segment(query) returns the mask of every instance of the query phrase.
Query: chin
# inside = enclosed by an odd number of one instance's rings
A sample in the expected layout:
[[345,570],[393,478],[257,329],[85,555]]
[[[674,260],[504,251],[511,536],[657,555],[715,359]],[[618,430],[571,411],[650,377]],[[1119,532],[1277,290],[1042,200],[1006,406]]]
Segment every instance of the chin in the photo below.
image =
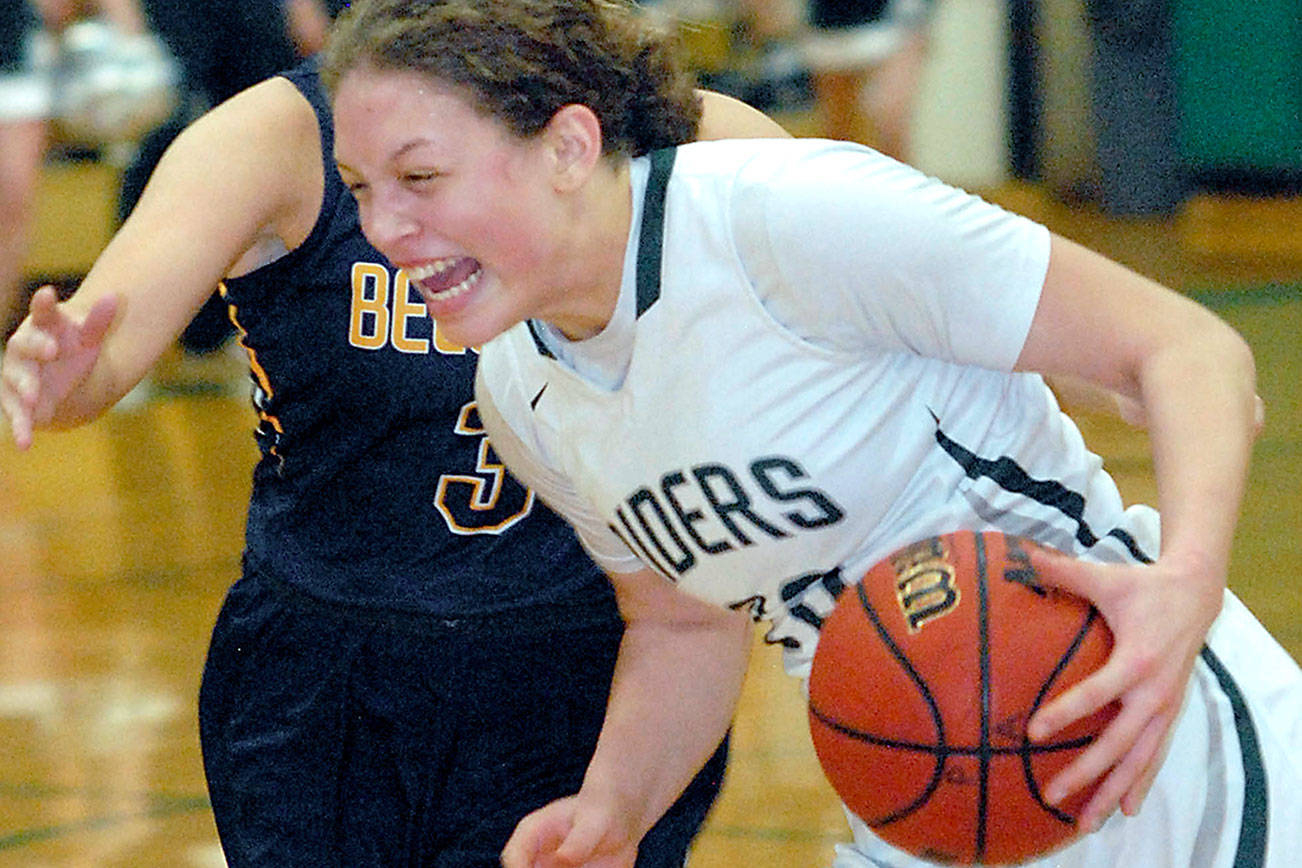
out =
[[437,320],[438,332],[441,338],[463,347],[478,348],[509,329],[512,325],[503,325],[499,323],[471,322],[459,322],[455,320]]

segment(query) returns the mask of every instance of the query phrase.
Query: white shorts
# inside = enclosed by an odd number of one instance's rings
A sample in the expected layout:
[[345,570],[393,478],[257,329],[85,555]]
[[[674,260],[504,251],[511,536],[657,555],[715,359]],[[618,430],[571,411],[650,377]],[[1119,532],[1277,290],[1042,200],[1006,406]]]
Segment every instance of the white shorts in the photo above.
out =
[[11,123],[48,118],[54,111],[54,74],[56,47],[53,38],[41,29],[28,32],[22,51],[23,58],[18,68],[0,71],[0,123]]
[[[1156,868],[1290,868],[1302,863],[1302,669],[1234,595],[1227,591],[1222,613],[1213,624],[1202,659],[1198,660],[1165,760],[1139,813],[1132,818],[1115,813],[1097,832],[1028,865],[1037,868],[1116,868],[1123,865]],[[900,852],[875,836],[862,821],[850,815],[854,844],[838,845],[833,868],[930,868],[933,864]]]

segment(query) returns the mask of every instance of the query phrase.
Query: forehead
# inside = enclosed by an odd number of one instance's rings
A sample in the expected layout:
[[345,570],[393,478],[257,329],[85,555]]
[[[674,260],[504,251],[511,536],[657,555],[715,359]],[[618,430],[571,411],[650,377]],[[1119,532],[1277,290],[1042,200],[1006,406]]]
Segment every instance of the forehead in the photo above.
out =
[[396,106],[421,104],[440,96],[445,97],[456,96],[453,86],[428,75],[412,70],[379,69],[368,65],[360,65],[350,70],[339,80],[334,99],[335,111],[368,110],[390,109]]
[[348,72],[339,82],[332,107],[336,130],[336,153],[343,159],[380,159],[392,157],[401,149],[418,140],[428,145],[447,145],[454,142],[479,141],[489,138],[500,138],[502,131],[496,122],[476,110],[464,90],[417,72],[380,70],[363,66]]

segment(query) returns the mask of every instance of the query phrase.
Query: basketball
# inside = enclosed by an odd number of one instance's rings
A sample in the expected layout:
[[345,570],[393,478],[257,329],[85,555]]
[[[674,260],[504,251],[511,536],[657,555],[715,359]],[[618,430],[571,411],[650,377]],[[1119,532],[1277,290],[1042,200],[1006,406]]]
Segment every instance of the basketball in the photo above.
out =
[[995,532],[955,532],[905,546],[872,568],[858,585],[845,590],[823,626],[809,681],[809,720],[813,744],[827,778],[848,807],[886,841],[915,855],[945,863],[1009,864],[1027,860],[1065,844],[1077,834],[1075,817],[1093,791],[1078,792],[1057,807],[1044,802],[1041,789],[1083,749],[1117,712],[1111,705],[1063,730],[1047,742],[1031,743],[1025,727],[1037,709],[1104,664],[1113,640],[1100,614],[1086,601],[1042,584],[1054,567],[1046,549],[1031,541]]

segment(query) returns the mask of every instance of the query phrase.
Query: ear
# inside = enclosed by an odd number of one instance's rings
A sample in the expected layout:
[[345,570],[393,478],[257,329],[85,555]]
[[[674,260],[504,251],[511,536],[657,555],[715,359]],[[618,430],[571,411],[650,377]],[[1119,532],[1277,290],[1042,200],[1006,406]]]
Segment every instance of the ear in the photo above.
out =
[[553,184],[558,191],[565,192],[581,187],[592,173],[602,156],[602,137],[600,121],[590,107],[580,104],[568,104],[556,111],[542,132],[553,165]]

